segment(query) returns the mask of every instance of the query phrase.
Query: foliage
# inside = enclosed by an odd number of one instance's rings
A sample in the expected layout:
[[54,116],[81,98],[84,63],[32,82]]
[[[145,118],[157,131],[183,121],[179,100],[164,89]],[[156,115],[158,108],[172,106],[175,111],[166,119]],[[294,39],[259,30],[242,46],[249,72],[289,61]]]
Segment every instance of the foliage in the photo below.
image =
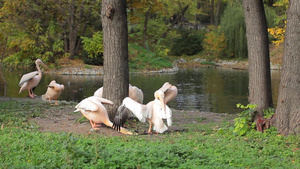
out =
[[220,32],[217,28],[216,30],[213,26],[211,26],[207,28],[209,31],[205,34],[205,38],[203,44],[204,49],[204,53],[209,56],[213,57],[213,59],[223,59],[226,57],[225,54],[225,50],[227,46],[225,36],[225,34]]
[[[60,133],[38,132],[38,126],[33,128],[29,118],[23,126],[24,120],[22,117],[41,117],[46,110],[50,108],[49,104],[45,104],[36,102],[19,102],[11,101],[0,103],[0,125],[2,126],[0,130],[0,168],[300,168],[300,160],[299,137],[293,135],[286,137],[279,135],[277,131],[273,129],[269,129],[266,133],[250,132],[245,136],[232,135],[232,126],[229,122],[207,124],[203,123],[193,124],[189,126],[187,131],[181,132],[168,132],[164,134],[155,135],[121,136],[107,136],[95,133],[91,133],[86,135],[82,135],[71,133]],[[14,112],[18,112],[15,116],[15,118],[11,118]],[[60,109],[60,107],[51,107],[53,108]]]
[[103,63],[103,35],[101,31],[99,31],[95,33],[92,38],[85,37],[81,37],[82,39],[83,46],[83,50],[82,55],[84,59],[84,63],[94,65],[102,65]]
[[253,105],[249,104],[246,106],[243,105],[239,103],[238,105],[237,103],[237,108],[240,108],[244,110],[239,114],[239,117],[234,119],[235,123],[233,132],[236,133],[241,136],[246,134],[246,132],[254,129],[255,128],[255,124],[252,120],[253,114],[255,111],[254,109],[258,106],[257,105]]
[[268,32],[276,39],[271,42],[273,43],[277,46],[278,46],[284,42],[284,38],[286,26],[286,18],[287,18],[285,10],[286,11],[287,7],[288,8],[289,1],[287,0],[278,0],[274,5],[275,7],[280,9],[285,12],[282,12],[279,13],[281,14],[277,16],[279,17],[275,17],[276,19],[276,25],[279,25],[274,27],[268,28]]
[[174,37],[169,37],[167,41],[169,44],[170,51],[170,55],[178,56],[187,55],[193,55],[203,50],[202,44],[204,37],[204,33],[203,31],[199,31],[183,30],[183,29],[177,31],[178,36]]
[[99,55],[103,54],[103,36],[101,31],[99,31],[95,33],[92,38],[84,37],[80,37],[82,38],[83,48],[88,54],[88,57],[93,58],[97,57]]
[[151,69],[155,69],[168,68],[172,67],[172,63],[165,57],[161,57],[155,53],[140,46],[136,43],[132,44],[131,42],[129,45],[129,66],[131,71],[133,70],[137,70],[146,69],[144,70]]
[[227,7],[225,9],[223,17],[221,18],[221,22],[220,26],[226,37],[227,41],[227,48],[226,52],[228,56],[229,57],[238,59],[247,58],[248,54],[247,49],[246,30],[244,18],[243,7],[240,1],[233,1],[233,3],[228,3]]
[[269,108],[265,110],[263,110],[263,117],[266,119],[270,119],[275,113],[275,109],[273,108]]

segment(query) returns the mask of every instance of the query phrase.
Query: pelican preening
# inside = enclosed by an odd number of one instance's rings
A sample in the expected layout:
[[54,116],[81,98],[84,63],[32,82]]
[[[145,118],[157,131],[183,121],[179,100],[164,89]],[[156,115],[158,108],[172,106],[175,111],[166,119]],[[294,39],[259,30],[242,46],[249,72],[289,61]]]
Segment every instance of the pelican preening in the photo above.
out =
[[150,102],[146,105],[141,104],[128,97],[127,97],[123,100],[122,104],[118,109],[119,115],[115,117],[114,121],[113,128],[119,130],[120,127],[124,125],[124,123],[127,117],[123,115],[125,108],[128,108],[140,121],[145,122],[148,120],[149,124],[148,134],[152,132],[152,124],[153,126],[153,130],[159,133],[162,133],[168,129],[168,128],[164,123],[164,119],[168,119],[167,120],[168,127],[172,125],[172,112],[170,108],[166,105],[167,102],[173,99],[177,96],[178,90],[177,92],[177,87],[172,85],[167,82],[163,85],[163,86],[154,93],[154,100]]
[[47,100],[48,99],[51,104],[51,99],[55,100],[55,105],[59,105],[57,103],[58,96],[59,97],[64,89],[64,85],[56,83],[55,79],[54,81],[53,79],[48,86],[46,93],[43,96],[42,94],[42,99],[45,100]]
[[168,82],[166,82],[159,90],[163,92],[164,94],[164,101],[166,105],[169,101],[170,101],[174,99],[177,95],[178,94],[178,90],[177,87],[172,85]]
[[33,88],[37,86],[39,83],[42,77],[42,72],[40,68],[40,64],[47,68],[48,68],[42,61],[41,59],[37,59],[35,62],[37,70],[38,71],[36,71],[23,75],[19,83],[19,86],[21,86],[19,93],[23,92],[22,91],[27,89],[30,97],[33,98],[36,96],[33,92]]
[[[89,120],[91,124],[93,129],[99,129],[98,126],[101,126],[96,123],[103,123],[107,126],[111,127],[114,125],[113,124],[109,119],[107,112],[107,111],[103,105],[104,104],[114,105],[113,104],[113,102],[109,100],[95,96],[91,96],[83,100],[78,104],[74,107],[77,109],[73,112],[77,112],[79,111]],[[122,133],[132,135],[133,133],[124,128],[121,127],[119,131]]]

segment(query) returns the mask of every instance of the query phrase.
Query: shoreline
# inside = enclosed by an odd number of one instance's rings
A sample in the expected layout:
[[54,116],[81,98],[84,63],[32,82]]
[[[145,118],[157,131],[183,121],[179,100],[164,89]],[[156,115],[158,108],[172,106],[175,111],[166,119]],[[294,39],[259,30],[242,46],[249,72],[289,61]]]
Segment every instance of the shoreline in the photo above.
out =
[[[173,67],[171,68],[166,68],[158,70],[143,70],[131,72],[128,73],[131,74],[145,74],[166,73],[175,73],[181,68],[186,68],[190,67],[191,68],[206,67],[210,66],[217,67],[231,68],[232,69],[244,70],[249,68],[248,61],[236,61],[226,60],[212,61],[204,59],[201,59],[197,58],[191,61],[186,61],[185,59],[181,58],[182,59],[175,60],[173,63]],[[103,66],[86,65],[82,63],[78,65],[78,64],[73,67],[69,65],[63,67],[58,69],[44,70],[45,75],[46,74],[57,75],[103,75],[104,71]],[[270,61],[270,64],[271,70],[278,70],[282,69],[280,64],[277,64],[273,65]],[[202,64],[208,62],[213,64]]]

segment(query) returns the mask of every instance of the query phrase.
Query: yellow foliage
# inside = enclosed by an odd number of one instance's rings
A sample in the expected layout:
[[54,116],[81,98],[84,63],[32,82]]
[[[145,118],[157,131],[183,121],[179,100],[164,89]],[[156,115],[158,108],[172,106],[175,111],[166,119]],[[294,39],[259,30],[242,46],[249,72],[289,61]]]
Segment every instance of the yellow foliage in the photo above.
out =
[[271,42],[273,43],[277,46],[278,46],[282,43],[284,42],[284,38],[286,27],[286,26],[283,28],[276,27],[272,28],[268,28],[268,32],[275,38],[277,39],[273,41]]
[[224,51],[227,45],[226,42],[225,34],[223,33],[220,34],[215,31],[210,31],[205,34],[204,45],[203,44],[205,51],[214,56],[217,58],[221,58]]

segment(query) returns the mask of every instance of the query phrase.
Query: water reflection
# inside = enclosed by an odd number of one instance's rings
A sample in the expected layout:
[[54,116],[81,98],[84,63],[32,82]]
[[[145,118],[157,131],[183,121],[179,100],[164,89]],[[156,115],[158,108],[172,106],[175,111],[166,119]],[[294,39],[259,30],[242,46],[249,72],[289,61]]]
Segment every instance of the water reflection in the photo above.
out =
[[[177,98],[169,103],[170,107],[183,110],[191,110],[210,111],[218,113],[236,113],[240,111],[235,108],[237,103],[247,104],[248,82],[248,70],[237,70],[215,67],[204,67],[200,68],[192,68],[182,69],[174,74],[144,74],[130,75],[130,83],[142,89],[144,93],[144,104],[154,99],[153,93],[167,81],[174,85],[179,89]],[[59,99],[60,100],[74,101],[78,102],[89,96],[93,95],[94,92],[103,85],[103,76],[93,75],[47,75],[43,74],[43,78],[34,93],[40,96],[45,93],[48,85],[51,80],[55,80],[59,83],[65,85],[65,89]],[[26,73],[30,71],[5,71],[4,75],[8,83],[7,90],[7,97],[25,97],[28,95],[27,91],[23,91],[20,95],[18,83],[23,73]],[[272,85],[273,97],[277,98],[280,75],[279,71],[272,71]],[[3,82],[1,80],[0,87],[0,96],[3,96],[4,92]],[[275,98],[274,101],[276,103]]]

